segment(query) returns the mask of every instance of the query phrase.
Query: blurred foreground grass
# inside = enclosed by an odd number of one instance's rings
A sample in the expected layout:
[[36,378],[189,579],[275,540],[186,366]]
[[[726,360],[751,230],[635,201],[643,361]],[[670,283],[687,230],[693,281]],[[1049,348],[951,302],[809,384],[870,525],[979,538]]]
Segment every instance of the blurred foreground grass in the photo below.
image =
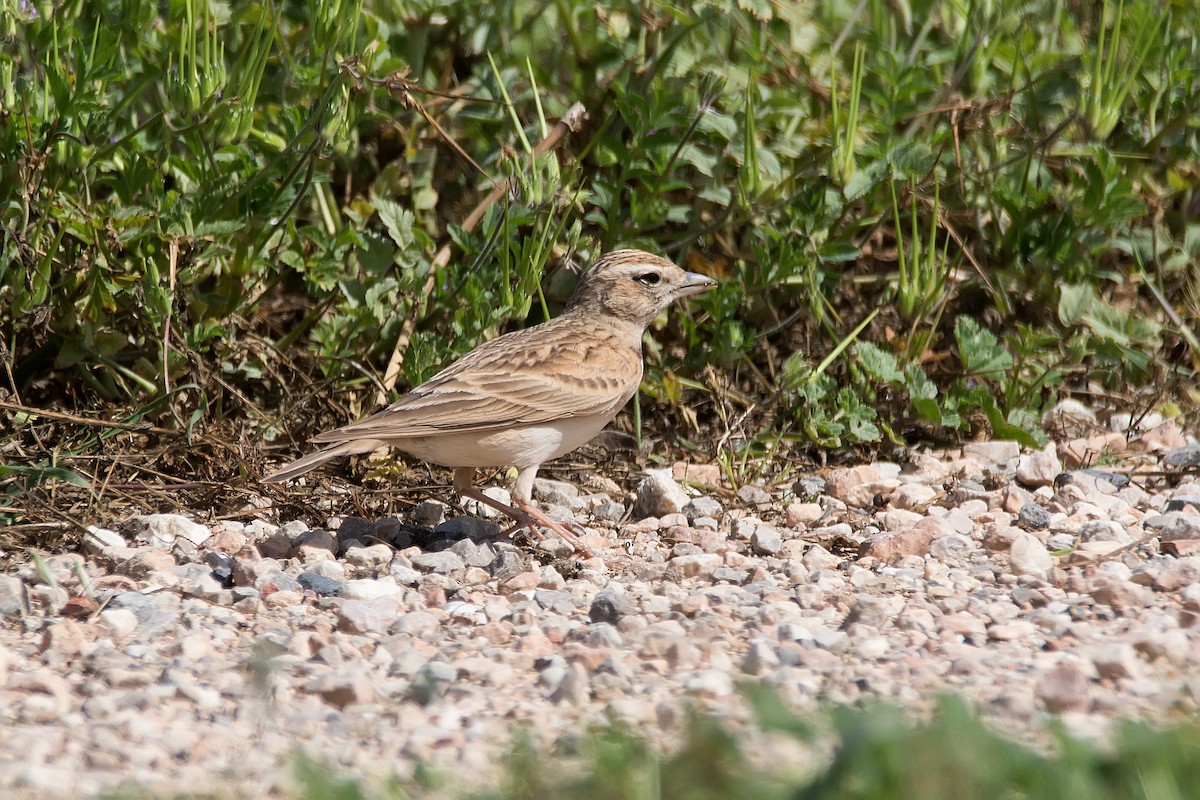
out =
[[[520,740],[500,766],[503,776],[497,787],[483,788],[431,769],[418,769],[416,779],[367,784],[310,758],[298,758],[292,781],[281,796],[306,800],[364,800],[410,798],[459,798],[475,800],[531,800],[546,798],[585,800],[952,800],[1185,800],[1195,797],[1200,781],[1200,726],[1191,723],[1162,728],[1130,723],[1116,725],[1108,743],[1088,744],[1061,731],[1047,735],[1044,748],[1015,743],[982,723],[958,700],[947,696],[929,722],[917,723],[895,707],[879,705],[837,709],[822,723],[803,721],[776,705],[760,707],[760,724],[813,750],[812,767],[748,757],[735,734],[700,714],[687,719],[683,743],[670,754],[657,754],[633,732],[616,728],[589,734],[574,742],[571,753],[542,753]],[[759,705],[775,702],[766,694]]]

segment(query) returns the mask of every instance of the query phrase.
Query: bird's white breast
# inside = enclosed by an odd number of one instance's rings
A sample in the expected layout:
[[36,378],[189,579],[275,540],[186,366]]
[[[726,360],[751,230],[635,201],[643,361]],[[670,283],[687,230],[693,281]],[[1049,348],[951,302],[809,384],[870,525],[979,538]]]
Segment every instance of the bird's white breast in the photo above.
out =
[[602,430],[612,417],[607,413],[564,419],[550,423],[495,430],[440,434],[431,436],[390,440],[388,444],[424,461],[449,467],[491,467],[514,466],[520,469],[535,466],[565,454],[588,442]]

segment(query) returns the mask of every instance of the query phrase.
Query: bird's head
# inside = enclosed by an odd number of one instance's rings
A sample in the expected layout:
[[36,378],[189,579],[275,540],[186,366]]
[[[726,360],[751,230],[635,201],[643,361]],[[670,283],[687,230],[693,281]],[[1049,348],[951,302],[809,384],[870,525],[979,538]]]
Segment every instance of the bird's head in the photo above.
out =
[[664,258],[638,250],[617,250],[602,255],[580,276],[579,283],[565,310],[605,314],[646,328],[664,308],[677,299],[709,290],[718,284],[715,280],[703,275],[686,271]]

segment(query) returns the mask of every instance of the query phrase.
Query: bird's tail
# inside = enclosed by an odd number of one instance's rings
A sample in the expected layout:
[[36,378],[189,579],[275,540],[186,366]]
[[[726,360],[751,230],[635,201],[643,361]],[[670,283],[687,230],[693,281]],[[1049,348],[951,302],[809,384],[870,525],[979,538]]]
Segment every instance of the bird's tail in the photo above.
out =
[[302,475],[335,458],[357,454],[368,453],[384,445],[383,441],[372,439],[356,439],[332,445],[303,457],[266,476],[264,481],[274,483],[283,482]]

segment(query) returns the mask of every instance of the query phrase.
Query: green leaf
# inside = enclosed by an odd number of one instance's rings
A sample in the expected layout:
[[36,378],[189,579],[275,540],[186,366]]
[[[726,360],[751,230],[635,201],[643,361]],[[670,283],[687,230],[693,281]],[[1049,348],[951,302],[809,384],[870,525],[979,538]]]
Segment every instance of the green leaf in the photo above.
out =
[[944,424],[942,410],[937,401],[938,392],[936,386],[928,376],[918,365],[910,364],[904,369],[904,380],[909,393],[910,401],[914,409],[921,418],[936,425]]
[[878,382],[894,385],[900,385],[904,380],[904,376],[899,369],[896,357],[871,342],[860,341],[852,344],[852,353],[869,376]]
[[1078,323],[1088,311],[1094,307],[1099,300],[1098,296],[1092,286],[1088,284],[1065,284],[1059,287],[1060,298],[1058,308],[1058,318],[1063,325],[1068,326]]
[[403,250],[407,250],[413,243],[412,229],[414,217],[411,211],[398,203],[377,197],[372,201],[375,206],[380,219],[395,244]]
[[983,328],[972,317],[960,316],[955,324],[955,336],[963,365],[967,373],[995,379],[1003,378],[1013,366],[1012,356],[1000,345],[994,334]]
[[[1040,448],[1043,444],[1029,430],[1006,419],[991,395],[983,395],[983,410],[987,416],[994,438],[1016,441],[1022,445],[1031,448]],[[1028,421],[1023,415],[1015,415],[1014,418],[1024,422]]]
[[818,259],[823,263],[842,263],[854,261],[860,257],[861,249],[852,243],[845,241],[835,241],[824,244],[818,251]]

